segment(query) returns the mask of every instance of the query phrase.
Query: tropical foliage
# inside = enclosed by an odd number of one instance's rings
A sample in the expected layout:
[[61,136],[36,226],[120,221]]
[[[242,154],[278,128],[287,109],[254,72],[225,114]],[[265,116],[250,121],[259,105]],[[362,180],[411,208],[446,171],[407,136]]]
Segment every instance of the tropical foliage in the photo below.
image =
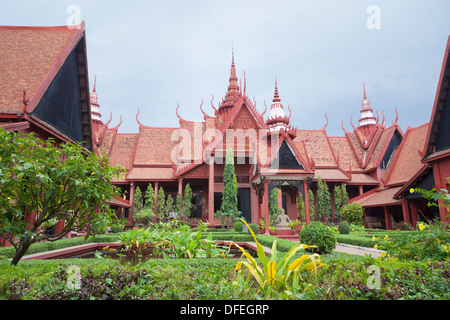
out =
[[[450,194],[448,189],[434,185],[431,190],[427,190],[419,188],[411,188],[409,193],[419,193],[424,198],[428,201],[428,206],[433,206],[444,207],[448,211],[450,211]],[[446,177],[448,184],[450,184],[450,177]],[[450,218],[450,213],[445,217]]]
[[[36,137],[33,133],[29,134],[10,132],[0,129],[0,195],[0,236],[10,241],[17,252],[11,263],[16,265],[27,251],[32,244],[43,240],[54,241],[62,237],[72,230],[79,230],[90,226],[90,234],[101,233],[110,225],[115,214],[106,202],[119,196],[119,191],[111,185],[112,178],[125,171],[121,168],[111,166],[107,157],[103,155],[99,156],[78,145],[68,142],[55,147],[56,142],[52,139],[44,141]],[[45,232],[45,227],[56,222],[60,221],[60,230],[55,234],[49,234]],[[32,214],[36,217],[29,219]]]
[[[257,246],[257,255],[260,261],[261,265],[243,248],[234,243],[242,252],[242,257],[246,257],[246,261],[239,261],[234,269],[239,272],[243,264],[246,267],[258,284],[259,288],[267,295],[274,291],[278,292],[290,289],[297,290],[300,285],[300,281],[305,281],[302,276],[304,271],[309,272],[309,276],[316,276],[318,267],[319,268],[325,265],[320,262],[320,256],[317,254],[309,255],[305,254],[291,262],[291,260],[299,250],[316,247],[299,244],[296,245],[279,260],[277,258],[277,241],[273,241],[270,257],[267,257],[262,245],[258,241],[253,231],[249,228]],[[245,281],[241,273],[239,281]],[[244,220],[241,221],[246,224]]]

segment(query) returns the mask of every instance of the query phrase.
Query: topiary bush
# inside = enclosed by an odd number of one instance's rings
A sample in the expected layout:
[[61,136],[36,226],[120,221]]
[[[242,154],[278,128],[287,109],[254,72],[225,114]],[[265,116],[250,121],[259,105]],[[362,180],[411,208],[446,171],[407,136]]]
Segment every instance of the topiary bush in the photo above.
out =
[[[249,226],[254,233],[255,235],[259,233],[259,227],[258,225],[254,223],[250,223]],[[248,231],[249,233],[251,232],[249,231]]]
[[303,228],[302,229],[299,234],[300,238],[300,242],[307,245],[314,245],[318,248],[309,248],[305,250],[319,254],[323,254],[330,253],[336,246],[336,238],[331,228],[320,222],[313,221],[310,225]]
[[242,232],[243,230],[243,223],[240,221],[236,221],[234,224],[234,231],[238,232]]
[[344,220],[345,221],[341,221],[338,226],[338,230],[340,234],[349,234],[350,232],[350,226],[348,222]]
[[364,225],[364,210],[362,206],[358,203],[357,202],[353,202],[353,203],[343,206],[341,212],[342,219],[343,219],[349,222],[349,223],[353,223],[357,225]]

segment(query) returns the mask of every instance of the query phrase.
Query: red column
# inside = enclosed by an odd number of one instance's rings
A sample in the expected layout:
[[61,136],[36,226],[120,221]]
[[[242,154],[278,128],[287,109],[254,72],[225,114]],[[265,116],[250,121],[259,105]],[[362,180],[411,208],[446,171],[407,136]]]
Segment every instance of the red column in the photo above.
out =
[[406,223],[411,224],[409,213],[408,203],[406,199],[404,198],[402,198],[401,201],[403,217],[403,219]]
[[131,225],[133,225],[133,204],[135,189],[135,185],[132,181],[130,184],[130,197],[129,202],[131,206],[131,208],[129,209],[128,218],[128,223]]
[[411,208],[411,218],[412,226],[415,228],[418,221],[418,217],[417,208],[415,203],[412,203]]
[[265,225],[265,234],[270,234],[269,225],[269,204],[268,206],[269,200],[269,196],[268,181],[266,178],[264,181],[264,191],[262,207],[262,213],[264,217]]
[[307,180],[303,180],[304,188],[304,197],[305,209],[305,213],[306,225],[310,225],[310,219],[309,202],[308,185]]
[[178,180],[178,193],[181,195],[183,195],[183,188],[182,186],[183,180],[184,179],[180,178]]
[[214,156],[211,156],[209,166],[208,190],[208,220],[211,225],[215,224],[214,223]]
[[384,208],[385,220],[386,224],[386,228],[387,230],[391,230],[392,229],[391,220],[390,214],[388,206],[385,206]]

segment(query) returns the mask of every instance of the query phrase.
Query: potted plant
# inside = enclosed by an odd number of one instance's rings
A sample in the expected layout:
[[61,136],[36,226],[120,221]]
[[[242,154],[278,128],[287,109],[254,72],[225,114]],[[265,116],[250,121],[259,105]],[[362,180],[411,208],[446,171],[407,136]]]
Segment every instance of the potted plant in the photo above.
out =
[[300,220],[293,220],[289,223],[289,227],[297,233],[299,233],[300,232],[302,227],[301,222]]
[[276,227],[274,226],[269,226],[269,232],[272,236],[273,235],[276,233]]

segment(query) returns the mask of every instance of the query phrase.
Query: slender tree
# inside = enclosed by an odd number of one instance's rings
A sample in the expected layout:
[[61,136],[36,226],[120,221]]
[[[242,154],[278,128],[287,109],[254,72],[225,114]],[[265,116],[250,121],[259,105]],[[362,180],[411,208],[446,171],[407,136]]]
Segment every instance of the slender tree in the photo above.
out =
[[281,211],[279,207],[278,201],[278,197],[280,189],[278,188],[273,188],[270,194],[269,199],[269,215],[272,221],[275,221],[277,217],[280,213]]
[[238,188],[234,165],[234,155],[232,149],[228,149],[226,155],[223,178],[224,191],[222,195],[222,200],[221,211],[228,214],[236,214],[238,210],[238,200],[237,198]]
[[165,193],[163,187],[159,187],[158,193],[157,204],[157,215],[159,219],[163,219],[165,216],[165,204],[166,200],[165,197]]
[[175,206],[175,210],[178,214],[178,219],[183,220],[185,220],[185,218],[182,212],[183,199],[181,194],[177,192]]
[[166,200],[165,203],[165,211],[166,216],[169,216],[170,214],[174,209],[174,201],[172,195],[168,195]]
[[309,189],[308,192],[308,200],[310,215],[310,217],[314,217],[316,211],[315,202],[315,198],[313,193],[311,189]]
[[335,185],[334,190],[335,211],[335,217],[339,219],[340,219],[341,215],[342,199],[342,189],[340,185]]
[[184,207],[183,212],[185,217],[187,218],[191,217],[192,213],[192,210],[193,206],[192,201],[193,195],[192,190],[189,183],[185,186],[183,205]]
[[346,185],[344,184],[341,185],[342,193],[341,191],[342,197],[342,206],[348,205],[349,203],[349,197],[346,189]]
[[326,182],[322,182],[320,175],[318,178],[317,186],[318,184],[317,199],[317,214],[320,220],[323,216],[324,216],[328,218],[331,216],[331,196],[329,190],[329,188]]
[[135,190],[133,200],[133,213],[135,213],[139,212],[142,208],[142,193],[139,187],[136,187]]
[[144,208],[147,209],[151,210],[152,213],[154,213],[155,199],[155,195],[153,187],[151,183],[149,183],[144,198],[145,202],[144,204]]
[[324,186],[322,182],[320,175],[318,178],[317,185],[317,215],[320,220],[323,217],[325,209],[324,206],[324,200],[323,202],[324,196]]
[[298,220],[304,220],[306,216],[306,213],[305,202],[302,194],[299,194],[297,197],[296,208],[297,206],[297,214]]

